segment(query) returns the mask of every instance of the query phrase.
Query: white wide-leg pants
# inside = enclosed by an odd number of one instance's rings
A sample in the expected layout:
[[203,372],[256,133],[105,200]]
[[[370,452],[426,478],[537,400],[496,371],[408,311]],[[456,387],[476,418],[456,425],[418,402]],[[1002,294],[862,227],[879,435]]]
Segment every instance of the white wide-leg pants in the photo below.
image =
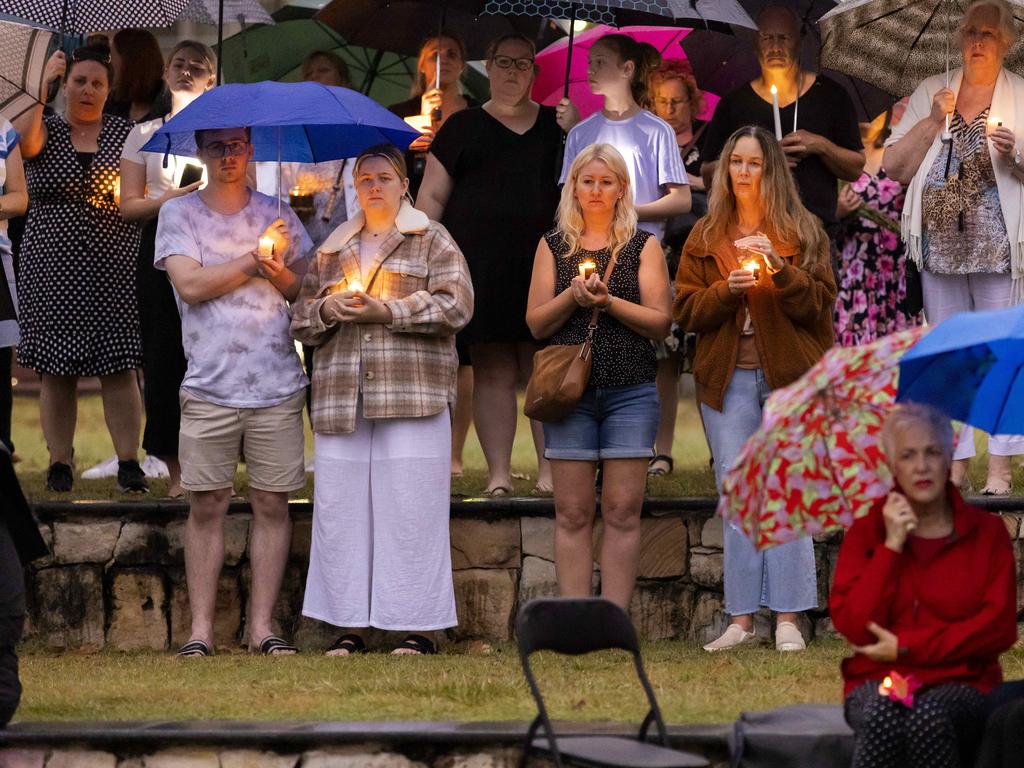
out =
[[386,630],[429,631],[457,625],[449,541],[451,428],[448,410],[423,418],[365,420],[359,415],[354,433],[341,435],[315,434],[315,482],[312,545],[302,614],[341,627],[374,627]]

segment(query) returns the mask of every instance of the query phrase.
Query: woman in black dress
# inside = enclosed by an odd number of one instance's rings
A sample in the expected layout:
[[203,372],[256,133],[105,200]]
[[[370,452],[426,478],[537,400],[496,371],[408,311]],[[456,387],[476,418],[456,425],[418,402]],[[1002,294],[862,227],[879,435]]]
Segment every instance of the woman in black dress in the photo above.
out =
[[[474,376],[473,412],[477,431],[488,465],[489,476],[486,494],[501,496],[511,492],[511,454],[517,422],[516,384],[529,378],[536,346],[524,320],[535,246],[540,236],[551,227],[559,199],[557,162],[562,133],[552,107],[540,106],[529,98],[536,71],[534,43],[515,34],[492,43],[486,64],[492,98],[482,106],[466,109],[451,116],[433,140],[416,206],[447,227],[467,259],[477,299],[474,317],[459,338],[469,344]],[[543,457],[543,436],[538,423],[532,424],[539,465],[537,490],[551,491],[550,469]]]
[[[18,348],[19,362],[41,374],[40,412],[43,431],[51,457],[46,484],[53,491],[68,492],[73,487],[72,449],[77,413],[77,378],[96,376],[100,378],[105,417],[119,461],[117,482],[121,490],[148,491],[137,457],[142,411],[136,371],[143,361],[135,289],[135,263],[139,242],[139,226],[122,220],[119,211],[119,165],[122,148],[132,126],[130,120],[102,113],[111,82],[110,58],[106,49],[78,48],[68,62],[63,51],[54,52],[45,67],[39,105],[15,121],[22,138],[30,205],[20,256],[19,285],[21,341]],[[43,101],[51,83],[63,77],[66,113],[43,117]]]

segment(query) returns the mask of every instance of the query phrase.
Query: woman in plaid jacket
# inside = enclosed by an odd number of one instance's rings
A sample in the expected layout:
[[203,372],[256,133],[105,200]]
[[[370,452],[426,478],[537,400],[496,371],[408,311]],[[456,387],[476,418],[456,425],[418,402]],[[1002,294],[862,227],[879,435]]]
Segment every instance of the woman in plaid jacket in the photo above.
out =
[[327,653],[340,656],[366,651],[365,628],[408,632],[395,653],[435,653],[435,646],[427,633],[456,625],[448,530],[450,495],[450,421],[448,407],[454,396],[457,363],[454,336],[471,318],[474,292],[461,250],[443,227],[412,207],[407,199],[408,177],[402,152],[384,144],[365,151],[354,163],[354,180],[363,213],[338,228],[319,248],[293,310],[292,333],[297,340],[316,349],[312,403],[315,456],[314,524],[303,614],[346,629]]

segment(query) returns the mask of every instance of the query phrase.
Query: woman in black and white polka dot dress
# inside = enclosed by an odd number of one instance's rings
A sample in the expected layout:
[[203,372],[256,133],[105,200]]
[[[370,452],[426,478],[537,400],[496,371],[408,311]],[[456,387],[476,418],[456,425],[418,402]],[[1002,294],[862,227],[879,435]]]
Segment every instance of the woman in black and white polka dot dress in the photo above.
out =
[[19,266],[21,341],[18,350],[20,363],[40,373],[42,381],[40,404],[42,427],[51,456],[47,482],[52,491],[70,491],[72,484],[72,446],[75,428],[77,378],[96,375],[101,381],[106,421],[119,459],[118,483],[124,490],[143,491],[147,488],[137,458],[141,419],[141,401],[136,375],[142,352],[135,292],[135,255],[139,246],[139,226],[122,220],[119,210],[119,166],[122,147],[132,125],[128,120],[101,113],[110,85],[109,51],[99,48],[79,48],[68,61],[62,52],[55,53],[45,65],[43,92],[66,72],[63,90],[67,106],[66,114],[43,116],[41,105],[19,119],[30,201]]

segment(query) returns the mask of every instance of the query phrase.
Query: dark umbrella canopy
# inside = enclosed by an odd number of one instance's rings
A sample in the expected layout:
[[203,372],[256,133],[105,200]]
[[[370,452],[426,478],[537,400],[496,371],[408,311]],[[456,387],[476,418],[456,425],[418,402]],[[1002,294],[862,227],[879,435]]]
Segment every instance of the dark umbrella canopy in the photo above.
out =
[[460,36],[467,46],[467,59],[483,59],[491,41],[505,34],[518,33],[536,41],[541,48],[563,35],[543,18],[522,18],[482,15],[484,0],[450,0],[434,2],[426,0],[335,0],[322,8],[315,18],[339,33],[347,42],[357,45],[414,56],[418,55],[423,40],[436,33],[442,23],[445,29]]
[[84,35],[97,30],[114,29],[126,27],[165,27],[174,23],[188,4],[190,0],[133,0],[129,2],[114,0],[0,0],[0,13],[7,14],[68,34]]

